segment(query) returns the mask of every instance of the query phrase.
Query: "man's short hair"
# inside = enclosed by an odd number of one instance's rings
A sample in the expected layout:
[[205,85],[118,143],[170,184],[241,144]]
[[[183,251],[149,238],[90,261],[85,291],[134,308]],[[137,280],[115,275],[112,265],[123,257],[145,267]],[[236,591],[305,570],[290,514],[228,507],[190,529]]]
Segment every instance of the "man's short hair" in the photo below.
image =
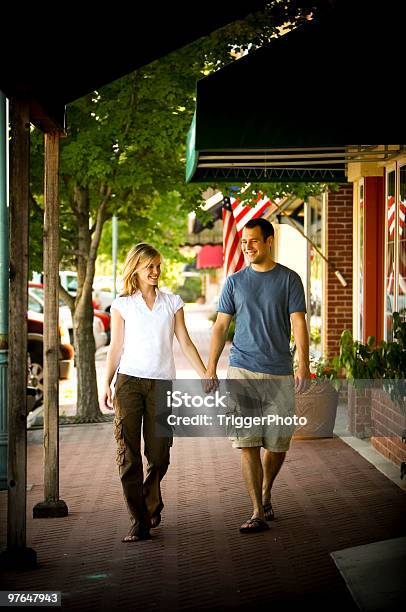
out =
[[274,235],[274,229],[272,223],[267,220],[263,218],[255,218],[248,221],[245,226],[246,228],[251,229],[256,227],[260,227],[261,231],[264,241],[269,237]]

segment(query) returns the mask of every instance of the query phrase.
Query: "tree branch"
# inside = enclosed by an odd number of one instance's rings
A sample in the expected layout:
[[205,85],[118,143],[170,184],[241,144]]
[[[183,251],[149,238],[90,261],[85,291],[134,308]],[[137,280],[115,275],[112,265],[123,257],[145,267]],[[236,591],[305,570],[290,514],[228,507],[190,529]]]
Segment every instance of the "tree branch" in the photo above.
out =
[[72,312],[74,310],[75,304],[75,298],[65,290],[65,289],[60,283],[59,286],[59,294],[62,300],[68,305]]
[[63,253],[64,255],[69,256],[73,256],[80,257],[84,259],[87,259],[87,253],[82,251],[78,249],[71,249],[67,250],[64,250]]
[[38,203],[34,197],[31,191],[31,189],[29,193],[30,205],[31,209],[37,214],[43,217],[44,213],[44,211]]
[[95,271],[95,263],[104,223],[106,219],[106,209],[112,193],[112,187],[106,187],[105,194],[103,199],[98,207],[94,233],[92,238],[88,256],[86,271],[86,275],[82,290],[82,291],[91,290]]

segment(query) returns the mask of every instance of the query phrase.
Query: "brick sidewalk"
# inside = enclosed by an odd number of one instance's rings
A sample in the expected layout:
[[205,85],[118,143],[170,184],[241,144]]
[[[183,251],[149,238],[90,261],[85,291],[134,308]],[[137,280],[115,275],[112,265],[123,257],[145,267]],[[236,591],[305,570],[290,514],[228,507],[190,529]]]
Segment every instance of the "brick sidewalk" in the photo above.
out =
[[[329,553],[344,548],[405,535],[406,494],[340,439],[304,441],[295,440],[276,483],[273,499],[276,517],[269,532],[257,534],[240,534],[238,528],[251,512],[239,465],[239,451],[232,449],[228,440],[217,438],[177,438],[172,449],[171,465],[163,484],[165,507],[162,522],[150,541],[124,544],[120,540],[129,527],[115,461],[115,443],[111,423],[60,427],[60,497],[68,504],[69,516],[62,519],[32,519],[32,507],[43,499],[42,450],[42,430],[28,431],[27,545],[37,550],[39,566],[35,571],[4,573],[0,575],[1,590],[61,590],[64,610],[120,610],[124,609],[149,611],[242,609],[248,606],[308,605],[315,609],[357,609]],[[208,347],[208,335],[192,315],[190,331],[204,357]],[[6,492],[0,492],[0,546],[4,549],[6,528]],[[183,370],[182,358],[177,354],[178,369]]]
[[[153,540],[123,545],[119,539],[127,532],[128,521],[114,459],[115,445],[111,423],[61,427],[61,496],[69,507],[70,516],[60,519],[31,519],[32,507],[42,499],[41,430],[29,432],[27,528],[27,543],[38,552],[39,569],[18,574],[14,572],[1,574],[2,589],[61,590],[64,609],[91,610],[129,609],[158,610],[209,610],[239,609],[247,605],[306,603],[316,609],[356,609],[329,554],[338,549],[405,535],[406,496],[400,489],[339,439],[294,442],[277,482],[274,497],[276,519],[268,532],[257,534],[239,534],[238,527],[250,514],[250,505],[243,485],[239,464],[239,451],[233,450],[227,440],[218,438],[179,438],[175,440],[169,472],[163,483],[163,494],[166,505],[161,526],[153,531]],[[0,492],[2,548],[4,543],[6,492]]]

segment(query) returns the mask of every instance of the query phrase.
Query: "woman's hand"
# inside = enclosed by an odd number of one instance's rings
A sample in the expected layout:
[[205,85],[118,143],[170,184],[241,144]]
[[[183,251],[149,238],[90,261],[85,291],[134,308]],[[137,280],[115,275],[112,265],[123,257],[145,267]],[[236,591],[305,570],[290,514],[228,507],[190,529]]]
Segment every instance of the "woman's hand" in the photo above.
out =
[[219,387],[219,383],[216,372],[214,371],[209,371],[207,368],[206,372],[202,378],[202,385],[205,393],[208,393],[216,391]]
[[100,407],[101,409],[106,408],[110,410],[114,410],[112,399],[112,391],[110,387],[110,385],[106,385],[103,394],[100,398]]

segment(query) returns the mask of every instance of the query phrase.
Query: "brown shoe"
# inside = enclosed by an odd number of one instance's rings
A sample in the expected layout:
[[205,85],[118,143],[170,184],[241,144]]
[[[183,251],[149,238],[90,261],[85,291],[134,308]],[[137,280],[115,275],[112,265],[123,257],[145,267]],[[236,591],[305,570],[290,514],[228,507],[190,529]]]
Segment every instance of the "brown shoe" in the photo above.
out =
[[255,517],[257,518],[251,518],[241,525],[240,530],[241,533],[254,533],[268,530],[270,529],[267,523],[263,519]]
[[153,515],[150,520],[151,528],[155,528],[158,527],[161,521],[161,515],[162,514],[158,513],[154,515]]
[[264,504],[263,503],[263,507],[265,518],[266,521],[270,521],[274,520],[275,516],[274,515],[274,511],[271,502],[268,503]]

